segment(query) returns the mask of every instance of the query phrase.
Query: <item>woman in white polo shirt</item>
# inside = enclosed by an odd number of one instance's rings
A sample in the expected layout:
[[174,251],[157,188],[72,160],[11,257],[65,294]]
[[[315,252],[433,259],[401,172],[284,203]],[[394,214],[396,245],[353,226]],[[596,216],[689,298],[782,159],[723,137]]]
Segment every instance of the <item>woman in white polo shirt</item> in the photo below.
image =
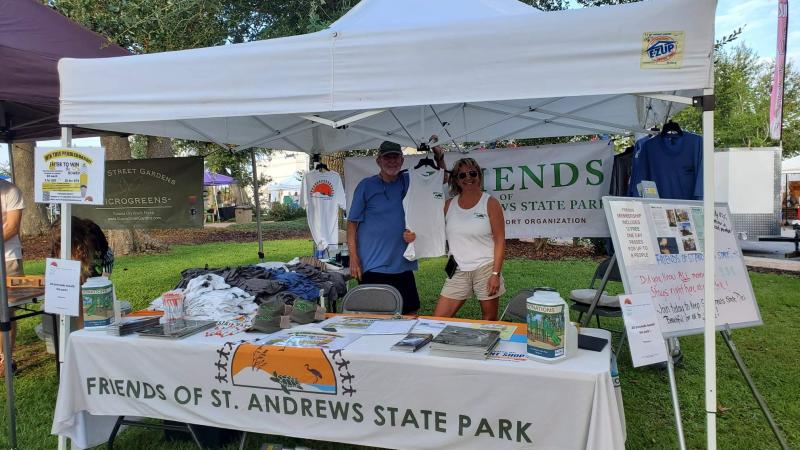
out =
[[444,207],[446,235],[450,254],[459,266],[451,278],[446,279],[434,312],[434,316],[453,317],[463,305],[473,294],[480,302],[483,320],[497,320],[498,316],[499,298],[505,291],[501,270],[503,265],[505,246],[505,225],[502,208],[497,199],[482,191],[483,181],[483,174],[477,162],[471,158],[462,158],[455,163],[449,179],[450,194],[455,196],[446,202]]

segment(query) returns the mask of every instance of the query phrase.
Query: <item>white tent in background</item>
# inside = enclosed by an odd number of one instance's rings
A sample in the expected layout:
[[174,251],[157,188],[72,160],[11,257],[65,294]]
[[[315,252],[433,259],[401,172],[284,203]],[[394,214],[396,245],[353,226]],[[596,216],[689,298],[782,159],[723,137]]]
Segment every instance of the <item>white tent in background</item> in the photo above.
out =
[[[63,59],[58,63],[61,82],[60,124],[87,128],[233,144],[239,150],[260,146],[313,153],[375,147],[388,139],[410,147],[434,132],[459,149],[464,142],[554,136],[643,132],[692,102],[694,96],[713,96],[713,60],[715,0],[654,0],[622,5],[544,13],[516,0],[364,0],[326,30],[304,35],[227,46],[96,60]],[[714,302],[706,302],[705,354],[708,448],[716,448],[716,372]],[[713,103],[709,97],[696,97],[703,108],[704,160],[713,161]],[[714,187],[713,164],[704,165],[705,229],[713,230]],[[705,258],[704,290],[713,294],[715,258]],[[714,255],[714,233],[706,234],[704,253]],[[662,51],[672,56],[668,62],[661,59]],[[623,447],[623,442],[613,442],[608,447]]]
[[268,193],[270,202],[281,202],[285,193],[299,193],[301,189],[302,178],[302,174],[297,173],[283,178],[266,186]]
[[800,156],[796,156],[792,158],[787,159],[782,162],[782,174],[786,175],[791,174],[800,174]]

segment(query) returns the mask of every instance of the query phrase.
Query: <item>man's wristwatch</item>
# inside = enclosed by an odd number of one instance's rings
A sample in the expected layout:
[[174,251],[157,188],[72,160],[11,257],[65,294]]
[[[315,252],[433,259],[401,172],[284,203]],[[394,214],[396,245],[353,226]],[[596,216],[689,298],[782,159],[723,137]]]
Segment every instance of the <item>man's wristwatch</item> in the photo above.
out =
[[496,272],[495,271],[491,272],[491,275],[495,275],[499,277],[500,276],[500,272]]

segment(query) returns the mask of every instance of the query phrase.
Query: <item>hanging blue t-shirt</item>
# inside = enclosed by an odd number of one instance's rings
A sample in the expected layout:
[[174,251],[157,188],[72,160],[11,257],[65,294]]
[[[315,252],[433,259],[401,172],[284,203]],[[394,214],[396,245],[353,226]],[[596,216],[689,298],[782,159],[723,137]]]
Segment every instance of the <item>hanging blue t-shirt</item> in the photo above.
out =
[[702,136],[685,131],[681,134],[671,135],[658,135],[641,142],[641,150],[634,155],[633,170],[631,179],[630,196],[640,197],[635,185],[642,180],[654,181],[660,198],[695,200],[703,199],[703,147]]
[[355,189],[347,220],[359,223],[357,230],[358,254],[363,271],[394,274],[417,269],[417,262],[408,260],[402,256],[407,246],[402,236],[405,229],[405,215],[402,202],[409,186],[409,174],[403,171],[393,182],[386,182],[378,175],[363,179]]

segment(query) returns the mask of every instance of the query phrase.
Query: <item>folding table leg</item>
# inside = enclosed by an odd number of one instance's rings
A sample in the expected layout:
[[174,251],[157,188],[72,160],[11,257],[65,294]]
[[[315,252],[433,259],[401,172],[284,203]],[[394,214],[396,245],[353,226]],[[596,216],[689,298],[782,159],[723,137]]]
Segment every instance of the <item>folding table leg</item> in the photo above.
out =
[[57,315],[53,314],[45,314],[50,318],[52,326],[53,334],[53,341],[55,349],[55,364],[58,382],[60,383],[60,355],[58,325],[58,320]]
[[107,447],[108,450],[113,450],[113,446],[115,439],[124,420],[124,416],[119,416],[113,428],[108,440]]
[[195,443],[200,450],[204,450],[204,448],[196,434],[192,425],[192,424],[187,423],[186,425]]
[[242,434],[239,447],[239,450],[244,450],[247,437],[247,433],[246,431],[242,431]]

